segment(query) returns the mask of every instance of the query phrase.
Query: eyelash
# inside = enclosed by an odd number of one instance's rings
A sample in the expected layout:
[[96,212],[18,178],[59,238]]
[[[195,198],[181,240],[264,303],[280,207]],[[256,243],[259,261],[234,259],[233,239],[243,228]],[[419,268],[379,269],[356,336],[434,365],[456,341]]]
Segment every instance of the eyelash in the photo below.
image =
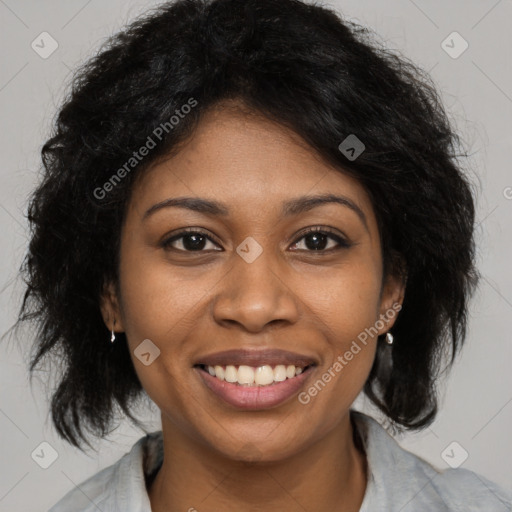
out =
[[[314,233],[328,235],[328,237],[337,242],[338,246],[330,249],[315,250],[301,249],[299,251],[312,253],[315,254],[330,253],[337,250],[346,249],[353,245],[339,235],[332,229],[319,226],[314,226],[303,231],[292,245],[295,245],[308,235]],[[162,247],[167,250],[172,250],[184,253],[196,253],[207,252],[204,250],[193,251],[182,249],[177,249],[171,246],[172,243],[187,235],[201,235],[208,239],[211,243],[218,244],[207,233],[200,229],[196,228],[186,228],[175,234],[161,243]]]

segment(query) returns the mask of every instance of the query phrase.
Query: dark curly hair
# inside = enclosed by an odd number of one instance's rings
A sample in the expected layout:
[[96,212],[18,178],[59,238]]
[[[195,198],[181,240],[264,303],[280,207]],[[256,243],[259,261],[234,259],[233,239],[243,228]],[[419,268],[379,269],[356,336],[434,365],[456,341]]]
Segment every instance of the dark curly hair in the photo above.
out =
[[[58,356],[62,374],[51,399],[52,420],[60,436],[78,448],[88,432],[101,437],[108,433],[117,406],[140,427],[130,408],[144,394],[125,343],[107,344],[108,333],[100,311],[100,298],[106,283],[117,283],[121,227],[136,177],[190,136],[205,112],[224,100],[234,100],[295,131],[330,164],[356,178],[370,194],[381,235],[384,276],[393,273],[407,279],[403,307],[393,329],[395,340],[391,353],[380,343],[364,392],[398,429],[420,429],[433,421],[437,411],[436,381],[446,354],[449,367],[466,338],[468,302],[480,277],[474,265],[474,203],[471,185],[460,168],[461,142],[451,125],[431,78],[406,58],[376,41],[370,30],[344,20],[332,10],[294,0],[181,0],[164,4],[108,40],[99,52],[76,73],[69,93],[56,118],[53,134],[42,148],[43,176],[27,207],[31,233],[29,249],[21,269],[26,287],[17,325],[27,322],[37,325],[37,339],[31,350],[30,375],[47,356]],[[364,143],[366,150],[356,159],[350,159],[337,148],[350,133]],[[132,170],[125,165],[154,133],[156,147]],[[105,185],[124,164],[125,172],[113,186]],[[194,101],[186,116],[180,115]],[[179,115],[178,124],[169,120]]]

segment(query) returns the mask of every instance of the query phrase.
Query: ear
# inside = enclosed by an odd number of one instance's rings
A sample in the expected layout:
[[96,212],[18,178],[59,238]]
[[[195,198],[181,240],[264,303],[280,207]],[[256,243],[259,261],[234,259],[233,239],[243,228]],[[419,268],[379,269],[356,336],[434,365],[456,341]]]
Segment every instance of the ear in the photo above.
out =
[[100,300],[100,307],[103,319],[108,330],[113,330],[116,332],[120,332],[124,331],[124,328],[120,311],[119,302],[114,283],[111,282],[104,285]]
[[405,294],[407,278],[406,273],[401,266],[397,271],[389,273],[383,284],[379,312],[379,319],[383,321],[384,325],[379,331],[379,335],[384,334],[391,330],[395,322],[402,307]]

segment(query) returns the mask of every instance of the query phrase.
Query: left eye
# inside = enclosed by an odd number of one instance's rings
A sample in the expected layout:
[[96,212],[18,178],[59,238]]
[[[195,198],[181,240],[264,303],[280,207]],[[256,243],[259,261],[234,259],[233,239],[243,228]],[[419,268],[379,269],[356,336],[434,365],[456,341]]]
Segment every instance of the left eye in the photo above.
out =
[[[296,246],[300,245],[300,241],[304,240],[305,249],[298,249],[301,250],[325,252],[326,251],[349,247],[349,244],[341,237],[330,232],[317,229],[313,229],[306,233],[304,233],[300,239],[291,246],[297,248]],[[328,248],[328,239],[335,243]]]

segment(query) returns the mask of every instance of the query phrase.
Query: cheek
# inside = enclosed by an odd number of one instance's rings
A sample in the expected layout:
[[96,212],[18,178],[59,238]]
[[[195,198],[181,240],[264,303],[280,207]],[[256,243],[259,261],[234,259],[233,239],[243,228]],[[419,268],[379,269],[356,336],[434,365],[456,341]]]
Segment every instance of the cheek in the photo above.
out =
[[[203,271],[172,267],[164,258],[127,245],[124,249],[120,270],[123,324],[135,370],[143,387],[151,398],[162,410],[166,410],[171,403],[176,411],[188,408],[182,398],[191,395],[185,384],[190,372],[191,349],[194,345],[189,343],[200,319],[206,319],[208,299],[220,277],[207,269]],[[159,350],[158,356],[147,366],[137,357],[139,345],[148,338]],[[181,421],[178,414],[174,421]]]
[[180,339],[179,333],[193,322],[201,307],[208,290],[212,290],[211,274],[195,272],[193,280],[190,276],[193,274],[184,269],[174,268],[162,258],[152,255],[140,254],[135,250],[131,251],[127,247],[125,259],[122,261],[120,270],[121,278],[121,290],[124,327],[128,337],[133,343],[137,340],[147,338],[154,339],[155,343],[168,347],[173,339],[173,344]]
[[293,288],[307,309],[307,314],[318,322],[326,331],[326,337],[341,350],[349,340],[354,339],[364,330],[374,324],[378,318],[378,314],[380,303],[381,277],[378,269],[371,258],[357,256],[344,264],[325,272],[307,275],[307,272],[297,277]]
[[[315,321],[315,329],[321,331],[327,344],[322,351],[324,358],[315,378],[311,384],[299,398],[299,402],[318,410],[329,411],[328,415],[335,421],[353,402],[363,387],[374,361],[377,339],[374,329],[378,318],[380,286],[380,277],[377,271],[373,270],[370,261],[365,264],[362,259],[360,263],[332,273],[331,277],[302,282],[300,296],[309,307],[308,316]],[[316,283],[314,287],[308,284],[312,282]]]
[[[185,282],[179,279],[177,272],[172,273],[159,264],[142,263],[141,259],[127,257],[120,268],[123,321],[131,358],[140,383],[152,400],[162,411],[168,410],[170,403],[175,414],[173,420],[177,423],[184,421],[178,412],[187,409],[182,397],[189,395],[182,378],[190,366],[187,350],[186,333],[192,331],[194,320],[194,308],[204,294],[204,284]],[[150,363],[146,364],[137,355],[149,352]],[[147,348],[142,351],[143,342]]]

